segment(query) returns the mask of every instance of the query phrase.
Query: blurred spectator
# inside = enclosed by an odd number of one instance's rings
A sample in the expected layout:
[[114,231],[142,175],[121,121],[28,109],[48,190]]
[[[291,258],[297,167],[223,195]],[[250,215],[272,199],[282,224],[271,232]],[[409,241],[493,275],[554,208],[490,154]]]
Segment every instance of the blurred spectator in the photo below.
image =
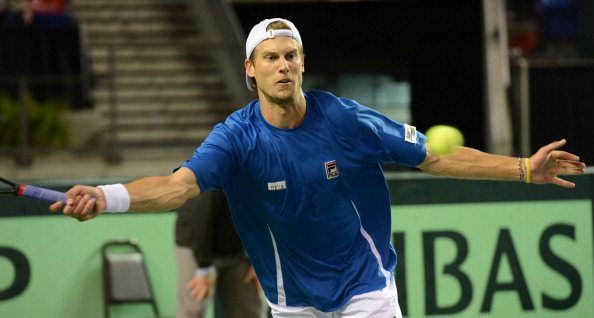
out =
[[537,33],[535,17],[535,6],[533,0],[508,0],[506,13],[510,54],[513,56],[530,56],[535,52],[537,44],[536,33]]
[[529,31],[523,31],[511,35],[509,41],[509,45],[515,55],[519,55],[528,56],[532,54],[535,48],[536,44],[536,39],[534,33]]
[[560,53],[559,49],[563,48],[563,53],[571,53],[566,49],[573,48],[575,49],[578,43],[578,34],[579,0],[535,0],[535,10],[538,28],[538,33],[540,45],[547,50],[552,50],[556,53]]
[[23,0],[23,4],[22,17],[24,24],[49,27],[54,26],[63,26],[72,25],[74,22],[74,18],[68,9],[66,0]]
[[26,6],[35,14],[62,14],[66,12],[66,0],[25,0]]
[[232,221],[227,201],[224,192],[217,190],[213,190],[204,193],[199,197],[188,201],[179,208],[175,229],[176,243],[176,256],[178,268],[178,305],[177,318],[204,318],[208,304],[215,294],[216,317],[233,318],[261,318],[264,314],[264,307],[260,295],[260,286],[250,262],[246,255]]
[[0,27],[5,26],[10,26],[19,25],[20,23],[20,18],[18,14],[12,10],[12,8],[10,4],[10,1],[6,0],[0,0]]
[[0,0],[0,17],[1,21],[3,21],[6,15],[7,14],[8,14],[10,10],[9,3],[5,0]]

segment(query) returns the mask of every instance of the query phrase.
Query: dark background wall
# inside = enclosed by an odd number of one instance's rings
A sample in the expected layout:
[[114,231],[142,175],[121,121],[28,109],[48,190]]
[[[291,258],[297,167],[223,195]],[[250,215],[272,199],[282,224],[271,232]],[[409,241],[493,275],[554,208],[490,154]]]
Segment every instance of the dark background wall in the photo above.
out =
[[306,57],[306,78],[308,73],[338,74],[375,72],[392,74],[395,79],[409,81],[411,85],[411,101],[413,124],[423,132],[432,125],[445,123],[457,126],[466,134],[468,146],[484,148],[483,117],[482,12],[481,1],[471,0],[447,1],[433,0],[397,1],[331,2],[315,3],[311,2],[235,3],[234,8],[247,35],[253,25],[265,18],[284,17],[294,22],[302,35]]

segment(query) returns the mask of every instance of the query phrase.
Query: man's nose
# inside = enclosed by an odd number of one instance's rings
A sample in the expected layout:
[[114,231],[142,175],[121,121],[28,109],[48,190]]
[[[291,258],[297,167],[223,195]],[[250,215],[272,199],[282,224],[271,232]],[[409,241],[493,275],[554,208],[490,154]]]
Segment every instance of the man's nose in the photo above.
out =
[[289,70],[289,63],[286,59],[282,58],[280,60],[281,65],[280,66],[280,71],[283,72],[288,72]]

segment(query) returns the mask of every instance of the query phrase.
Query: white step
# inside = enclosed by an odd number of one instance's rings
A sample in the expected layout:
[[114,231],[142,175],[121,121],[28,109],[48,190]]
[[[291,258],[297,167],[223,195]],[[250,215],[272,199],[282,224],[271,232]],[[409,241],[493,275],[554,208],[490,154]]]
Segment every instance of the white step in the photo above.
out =
[[86,22],[96,22],[94,21],[107,22],[110,20],[119,20],[123,22],[131,20],[161,20],[174,18],[193,19],[192,13],[188,10],[184,11],[174,10],[162,10],[165,8],[158,8],[145,6],[127,7],[129,8],[98,7],[88,11],[79,11],[85,7],[79,5],[78,9],[77,18],[78,18]]
[[196,84],[219,84],[222,80],[219,76],[206,74],[194,73],[173,73],[171,74],[157,74],[151,77],[127,75],[120,75],[115,78],[116,85],[165,85],[163,84],[172,85],[185,85],[189,83]]
[[144,73],[157,72],[194,72],[206,69],[211,68],[211,66],[200,63],[200,64],[190,61],[178,59],[172,60],[165,60],[161,62],[155,63],[148,63],[144,61],[131,61],[124,63],[116,63],[115,68],[116,72],[119,71],[123,71],[127,72],[136,71]]
[[171,32],[178,32],[197,33],[194,25],[173,24],[169,22],[161,21],[138,22],[130,21],[121,21],[117,20],[108,24],[88,24],[86,29],[89,34],[100,34],[104,33],[109,34],[113,34],[119,36],[137,33],[153,33],[160,32],[164,33]]
[[[195,98],[198,100],[206,96],[211,96],[217,93],[209,89],[205,89],[200,87],[190,88],[183,87],[181,88],[169,88],[157,90],[137,89],[118,90],[116,93],[116,98],[124,98],[122,99],[140,97],[144,99],[157,98],[181,98],[179,99]],[[92,94],[96,98],[108,98],[110,97],[107,91],[97,91]]]
[[[124,46],[112,49],[113,51],[114,58],[119,59],[150,58],[154,59],[158,58],[167,59],[188,58],[189,57],[193,58],[197,57],[206,58],[210,58],[210,54],[207,52],[196,50],[190,47],[166,46],[154,46],[144,47]],[[110,51],[109,47],[97,47],[90,50],[91,57],[93,61],[100,60],[106,60],[110,58]]]
[[202,127],[206,125],[212,125],[212,123],[221,121],[221,116],[216,114],[204,112],[206,113],[198,113],[192,116],[170,114],[167,116],[151,116],[119,117],[117,121],[118,125],[139,126],[144,125],[151,125],[155,126],[162,125],[171,125],[170,129],[175,129],[175,126],[187,126]]
[[[167,102],[152,100],[154,101],[149,101],[135,102],[129,101],[125,103],[118,103],[118,109],[122,111],[155,113],[164,112],[184,112],[188,113],[195,112],[203,112],[211,110],[211,109],[223,111],[227,108],[222,107],[224,106],[214,104],[204,100],[197,100],[189,102],[171,101]],[[107,103],[104,102],[95,104],[95,108],[104,112],[108,111],[111,106]]]
[[118,141],[122,143],[138,143],[140,144],[144,142],[149,143],[153,143],[166,142],[176,140],[187,142],[191,142],[195,141],[196,147],[207,137],[212,128],[198,128],[196,129],[173,130],[163,131],[159,130],[133,131],[132,130],[126,131],[119,131],[117,135]]
[[149,34],[134,36],[114,36],[110,34],[105,35],[99,34],[89,34],[89,43],[92,48],[98,46],[103,47],[107,47],[111,46],[118,47],[129,45],[140,46],[171,46],[176,45],[176,46],[199,49],[205,48],[202,40],[195,35],[197,34],[167,34],[164,33],[160,34]]

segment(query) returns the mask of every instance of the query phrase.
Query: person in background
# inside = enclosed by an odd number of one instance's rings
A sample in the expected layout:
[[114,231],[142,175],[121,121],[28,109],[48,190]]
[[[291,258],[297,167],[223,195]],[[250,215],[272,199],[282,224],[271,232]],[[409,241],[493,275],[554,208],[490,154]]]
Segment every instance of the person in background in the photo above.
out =
[[9,0],[0,0],[0,27],[13,27],[22,25],[21,14],[13,9]]
[[176,255],[178,274],[178,301],[177,318],[204,318],[207,307],[214,295],[217,309],[215,313],[220,313],[225,318],[263,318],[264,312],[261,296],[261,288],[232,222],[228,205],[224,192],[217,190],[213,190],[205,193],[199,197],[189,200],[178,209],[178,215],[175,226]]
[[68,7],[68,4],[66,0],[23,0],[22,18],[24,25],[32,25],[44,27],[51,27],[68,26],[74,24],[75,20]]
[[7,0],[0,0],[0,26],[4,25],[9,18],[11,13],[10,5]]

